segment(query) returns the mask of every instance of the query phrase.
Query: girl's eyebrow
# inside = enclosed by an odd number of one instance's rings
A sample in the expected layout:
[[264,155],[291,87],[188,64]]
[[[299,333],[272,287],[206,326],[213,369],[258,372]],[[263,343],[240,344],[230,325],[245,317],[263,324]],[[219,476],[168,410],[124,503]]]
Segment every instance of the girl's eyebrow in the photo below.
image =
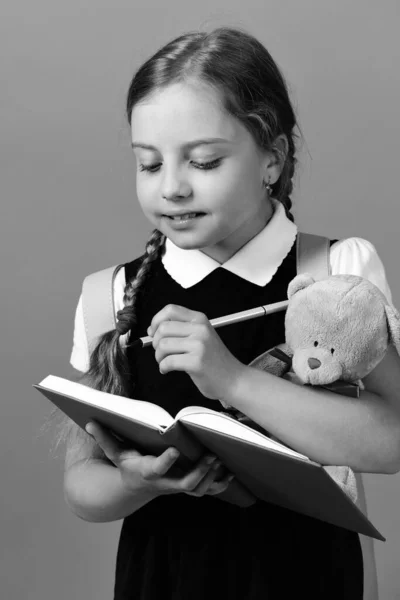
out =
[[[222,138],[203,138],[205,139],[200,139],[187,143],[182,146],[185,149],[191,149],[200,145],[205,145],[217,143],[231,143],[230,141]],[[132,148],[141,148],[150,150],[157,151],[157,148],[151,145],[140,142],[132,142],[131,144]]]

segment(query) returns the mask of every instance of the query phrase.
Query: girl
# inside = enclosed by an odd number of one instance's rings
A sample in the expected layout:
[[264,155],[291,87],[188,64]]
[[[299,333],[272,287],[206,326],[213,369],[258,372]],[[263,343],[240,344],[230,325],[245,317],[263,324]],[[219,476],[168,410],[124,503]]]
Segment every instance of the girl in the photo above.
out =
[[[154,228],[143,255],[121,268],[115,282],[117,329],[103,335],[90,357],[83,322],[81,299],[76,312],[72,366],[86,374],[84,381],[98,389],[159,403],[173,415],[186,405],[202,405],[219,411],[221,399],[297,450],[322,464],[350,465],[355,471],[393,473],[400,469],[400,361],[393,348],[367,378],[359,402],[316,389],[303,388],[247,366],[257,355],[284,340],[284,317],[283,313],[214,330],[208,319],[285,299],[289,281],[296,275],[295,244],[297,229],[290,211],[295,160],[295,117],[283,78],[267,50],[252,37],[239,30],[221,28],[209,33],[188,33],[164,46],[139,69],[129,86],[127,112],[137,164],[137,196],[142,209]],[[206,456],[188,472],[178,474],[173,467],[178,452],[172,447],[158,457],[144,455],[122,445],[98,424],[90,423],[87,435],[71,424],[65,470],[65,496],[69,507],[82,519],[99,522],[123,519],[116,564],[115,599],[287,599],[304,595],[309,599],[363,598],[363,564],[358,534],[260,501],[244,509],[228,503],[218,497],[229,485],[231,477],[213,456]],[[352,273],[370,278],[391,299],[383,266],[372,244],[354,237],[331,245],[331,273]],[[153,336],[153,348],[136,350],[128,343],[146,335]]]

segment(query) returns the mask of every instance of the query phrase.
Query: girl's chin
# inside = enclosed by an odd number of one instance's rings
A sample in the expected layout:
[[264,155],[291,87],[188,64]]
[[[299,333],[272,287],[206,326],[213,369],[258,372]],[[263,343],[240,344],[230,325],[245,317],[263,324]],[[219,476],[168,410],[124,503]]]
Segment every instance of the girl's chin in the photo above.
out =
[[176,246],[180,248],[185,250],[196,249],[200,249],[207,245],[206,241],[197,236],[191,235],[192,236],[186,235],[173,235],[165,232],[170,241]]
[[200,230],[198,221],[200,221],[203,217],[196,218],[184,221],[173,221],[167,217],[164,217],[161,221],[159,225],[160,230],[177,246],[185,249],[196,248],[207,245],[209,236],[206,233],[204,229]]

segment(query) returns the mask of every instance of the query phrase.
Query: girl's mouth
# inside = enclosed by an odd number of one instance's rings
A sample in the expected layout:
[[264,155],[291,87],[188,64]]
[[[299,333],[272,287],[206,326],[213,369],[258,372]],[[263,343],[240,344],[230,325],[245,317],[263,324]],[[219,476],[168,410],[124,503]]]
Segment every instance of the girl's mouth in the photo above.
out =
[[191,213],[187,213],[183,215],[176,216],[172,216],[164,215],[164,216],[168,221],[171,226],[175,228],[181,228],[193,223],[197,221],[201,217],[205,216],[205,213],[199,213],[193,212]]
[[173,216],[169,215],[164,215],[166,216],[170,219],[176,221],[184,220],[188,220],[188,219],[203,215],[205,213],[192,212],[191,213],[187,213],[182,215]]

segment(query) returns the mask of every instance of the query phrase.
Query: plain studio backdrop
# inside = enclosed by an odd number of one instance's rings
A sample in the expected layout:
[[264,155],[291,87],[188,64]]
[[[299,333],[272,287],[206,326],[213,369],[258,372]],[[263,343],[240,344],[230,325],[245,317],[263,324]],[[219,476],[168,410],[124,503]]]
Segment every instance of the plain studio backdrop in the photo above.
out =
[[[286,76],[305,139],[301,149],[293,197],[296,219],[301,229],[335,238],[354,236],[367,238],[375,245],[385,265],[395,305],[400,306],[399,255],[399,167],[400,45],[399,28],[400,6],[398,0],[335,0],[247,0],[145,2],[92,0],[66,2],[3,0],[0,7],[1,121],[1,326],[1,419],[1,596],[10,600],[68,600],[75,598],[109,600],[112,596],[116,550],[121,521],[102,524],[86,523],[71,514],[63,501],[63,456],[50,457],[51,434],[39,432],[50,405],[32,386],[48,374],[68,376],[75,307],[83,278],[90,273],[140,255],[151,228],[138,207],[135,192],[135,169],[124,112],[125,95],[134,70],[160,46],[184,31],[228,25],[243,27],[266,45]],[[400,598],[400,563],[399,476],[369,474],[364,478],[370,518],[388,542],[375,542],[381,600]]]

